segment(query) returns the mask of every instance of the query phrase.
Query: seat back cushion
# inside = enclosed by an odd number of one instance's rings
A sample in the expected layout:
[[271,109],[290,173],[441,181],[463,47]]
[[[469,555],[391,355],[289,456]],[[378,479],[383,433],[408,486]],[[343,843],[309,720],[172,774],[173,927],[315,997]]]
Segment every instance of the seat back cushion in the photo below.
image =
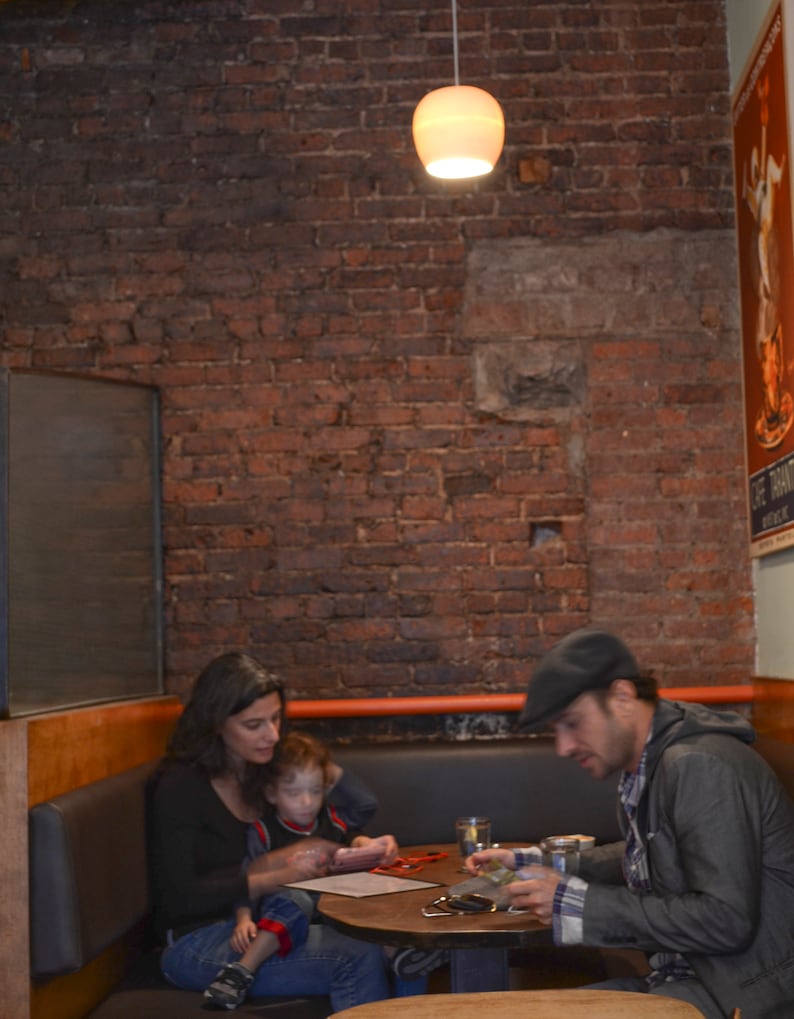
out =
[[533,842],[552,834],[580,833],[594,835],[600,843],[620,839],[616,808],[616,778],[596,782],[573,761],[556,756],[553,740],[539,736],[494,740],[450,742],[415,742],[337,745],[331,749],[335,761],[361,778],[378,797],[379,809],[367,828],[369,834],[393,833],[402,845],[455,842],[455,817],[481,815],[492,819],[492,838],[496,841]]
[[111,777],[94,782],[32,807],[29,814],[31,975],[36,979],[79,970],[148,914],[149,904],[146,841],[146,788],[157,762],[151,762]]

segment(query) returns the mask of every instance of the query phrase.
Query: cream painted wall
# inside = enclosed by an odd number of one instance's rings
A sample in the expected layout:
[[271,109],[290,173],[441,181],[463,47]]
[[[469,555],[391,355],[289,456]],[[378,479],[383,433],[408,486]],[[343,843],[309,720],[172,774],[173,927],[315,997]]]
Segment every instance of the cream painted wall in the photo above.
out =
[[750,55],[756,38],[772,5],[773,0],[726,0],[726,9],[731,87],[732,93]]
[[[756,673],[761,676],[794,679],[794,547],[753,560],[756,624]],[[755,41],[771,9],[778,0],[726,0],[726,8],[731,87],[732,94],[752,53]],[[788,66],[794,59],[794,0],[784,0],[785,54]],[[794,140],[794,95],[789,87],[788,96],[789,138]],[[792,176],[789,172],[789,187]]]

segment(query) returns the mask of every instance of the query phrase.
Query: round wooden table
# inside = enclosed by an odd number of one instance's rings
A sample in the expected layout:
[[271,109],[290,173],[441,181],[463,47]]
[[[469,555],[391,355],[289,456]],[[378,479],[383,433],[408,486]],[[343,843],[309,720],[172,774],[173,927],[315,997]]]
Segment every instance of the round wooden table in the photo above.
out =
[[704,1019],[701,1011],[691,1004],[656,995],[637,993],[580,989],[513,991],[449,995],[433,994],[391,999],[357,1006],[334,1014],[345,1019],[483,1019],[491,1014],[502,1019],[612,1019]]
[[419,881],[438,882],[438,887],[358,898],[324,893],[319,899],[318,908],[330,925],[354,937],[387,945],[410,945],[432,949],[448,949],[450,953],[450,984],[452,992],[507,990],[509,983],[508,949],[552,943],[551,930],[527,913],[465,913],[436,917],[423,917],[422,908],[447,891],[448,886],[466,880],[468,875],[461,872],[462,861],[456,845],[428,845],[400,849],[403,856],[420,856],[433,849],[444,850],[448,855],[446,859],[423,864],[421,871],[404,875]]

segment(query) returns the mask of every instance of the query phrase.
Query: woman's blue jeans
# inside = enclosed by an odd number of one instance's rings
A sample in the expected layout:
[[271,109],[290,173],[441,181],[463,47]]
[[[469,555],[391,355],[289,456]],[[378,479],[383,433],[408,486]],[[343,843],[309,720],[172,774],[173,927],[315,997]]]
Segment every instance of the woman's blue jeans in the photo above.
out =
[[[381,946],[358,941],[321,924],[311,924],[306,942],[283,956],[272,956],[258,970],[249,992],[250,996],[329,995],[335,1012],[364,1003],[388,998],[390,993]],[[161,971],[169,982],[183,989],[204,991],[224,965],[239,958],[228,943],[234,927],[233,920],[219,922],[186,934],[164,950],[161,959]]]

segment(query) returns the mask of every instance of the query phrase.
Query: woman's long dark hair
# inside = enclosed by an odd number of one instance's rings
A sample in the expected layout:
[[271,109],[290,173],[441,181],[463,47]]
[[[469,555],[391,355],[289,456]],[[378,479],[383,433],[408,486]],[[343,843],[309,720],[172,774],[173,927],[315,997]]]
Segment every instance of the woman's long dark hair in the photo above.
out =
[[[226,748],[219,731],[228,718],[241,712],[263,697],[276,692],[284,707],[285,696],[281,680],[250,655],[238,651],[217,656],[204,669],[198,677],[168,745],[166,753],[166,763],[181,762],[198,766],[211,778],[224,773],[228,767]],[[247,799],[250,790],[258,789],[267,777],[269,767],[247,765],[243,791]]]

